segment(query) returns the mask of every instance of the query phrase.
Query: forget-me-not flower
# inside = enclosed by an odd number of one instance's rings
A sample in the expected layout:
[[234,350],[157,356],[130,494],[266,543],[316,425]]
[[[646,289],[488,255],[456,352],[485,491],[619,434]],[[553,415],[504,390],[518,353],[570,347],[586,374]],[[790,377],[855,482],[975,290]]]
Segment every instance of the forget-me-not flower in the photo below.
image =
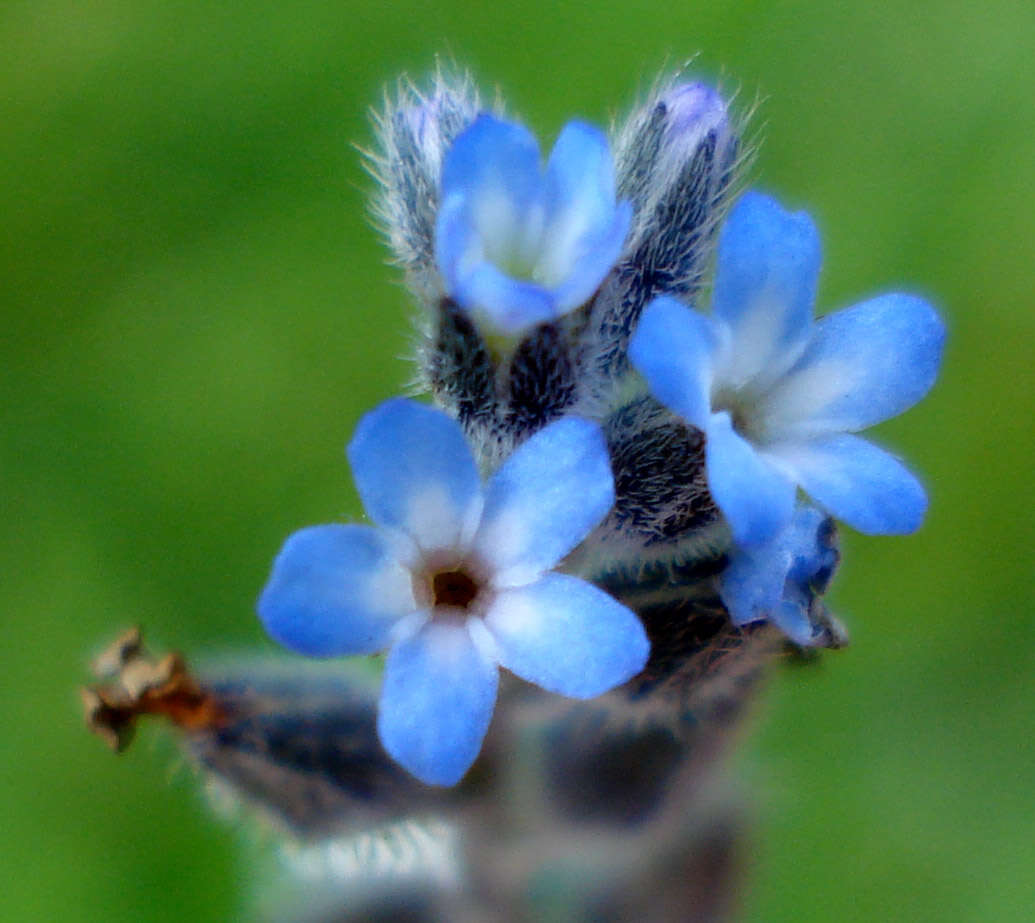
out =
[[706,464],[710,493],[728,521],[736,544],[757,545],[775,536],[792,518],[797,485],[835,516],[864,533],[901,533],[917,529],[926,509],[926,493],[916,478],[894,457],[852,433],[903,412],[926,394],[938,373],[945,329],[934,308],[918,297],[897,293],[880,296],[813,321],[812,308],[820,262],[820,248],[816,228],[806,213],[788,214],[770,197],[749,192],[738,202],[720,232],[712,316],[702,315],[665,296],[654,300],[645,311],[630,343],[630,358],[657,398],[706,435]]
[[448,294],[473,315],[503,335],[516,335],[537,324],[551,320],[589,301],[617,259],[629,229],[632,208],[627,202],[616,202],[614,168],[607,138],[598,129],[576,120],[566,124],[542,170],[537,140],[523,126],[483,114],[456,138],[443,163],[435,242],[436,260]]
[[359,493],[374,525],[340,524],[305,528],[287,539],[257,608],[268,633],[287,648],[315,657],[388,651],[378,719],[378,732],[387,753],[424,782],[448,786],[458,781],[477,757],[495,705],[499,666],[550,691],[577,698],[592,698],[633,677],[646,663],[649,645],[637,615],[597,587],[576,577],[550,571],[604,518],[614,501],[613,479],[603,435],[595,423],[576,417],[561,418],[535,434],[514,451],[483,487],[473,457],[459,425],[444,413],[405,399],[388,400],[362,419],[347,451]]

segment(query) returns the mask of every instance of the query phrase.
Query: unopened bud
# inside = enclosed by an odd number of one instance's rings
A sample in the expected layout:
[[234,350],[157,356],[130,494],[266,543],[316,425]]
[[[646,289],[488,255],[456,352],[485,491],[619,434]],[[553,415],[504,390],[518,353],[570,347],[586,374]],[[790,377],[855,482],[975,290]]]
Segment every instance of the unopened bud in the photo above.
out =
[[434,265],[434,234],[442,159],[455,138],[475,117],[479,108],[477,92],[467,76],[452,76],[441,73],[436,74],[428,91],[423,92],[407,81],[401,82],[395,95],[386,97],[383,109],[374,116],[378,146],[368,157],[368,168],[381,187],[374,201],[374,210],[397,260],[406,272],[408,280],[420,298],[430,305],[440,296]]
[[674,83],[663,88],[646,105],[635,110],[619,134],[616,146],[618,195],[632,202],[634,210],[632,227],[620,265],[607,281],[595,307],[595,355],[587,359],[607,379],[619,378],[629,366],[625,354],[629,337],[646,303],[664,293],[689,301],[700,287],[710,261],[716,228],[723,217],[737,159],[738,137],[724,101],[715,89],[700,83]]

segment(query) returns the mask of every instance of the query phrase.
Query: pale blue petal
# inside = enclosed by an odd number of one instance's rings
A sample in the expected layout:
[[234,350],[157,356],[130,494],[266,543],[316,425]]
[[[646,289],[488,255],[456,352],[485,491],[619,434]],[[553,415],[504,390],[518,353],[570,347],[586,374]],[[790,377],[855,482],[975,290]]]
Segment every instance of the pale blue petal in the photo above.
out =
[[410,572],[395,559],[390,542],[373,527],[358,525],[324,525],[303,529],[289,537],[275,560],[271,575],[257,605],[258,613],[269,635],[289,649],[311,656],[335,656],[376,652],[387,646],[389,632],[398,619],[416,610]]
[[546,222],[536,277],[545,285],[555,288],[562,311],[583,303],[593,294],[619,255],[631,220],[631,207],[626,203],[616,208],[613,164],[606,136],[596,128],[574,120],[564,128],[549,158],[544,179],[545,187]]
[[478,755],[491,718],[497,694],[498,671],[496,662],[475,644],[465,623],[432,621],[412,636],[395,645],[387,656],[377,728],[383,745],[392,757],[420,780],[430,785],[452,785],[459,781]]
[[865,440],[848,434],[777,447],[773,451],[793,469],[802,488],[833,515],[862,532],[870,534],[905,533],[914,531],[921,525],[927,506],[926,493],[918,480],[894,457]]
[[482,241],[469,215],[465,198],[461,195],[454,195],[440,203],[436,225],[435,242],[435,252],[436,262],[445,282],[446,291],[464,303],[458,292],[463,280],[486,259]]
[[479,473],[460,426],[443,412],[406,399],[390,399],[362,418],[348,447],[348,454],[357,488],[369,516],[378,524],[402,531],[424,550],[463,546],[473,530],[480,510],[481,492]]
[[488,114],[482,114],[456,138],[443,163],[441,185],[442,200],[458,193],[470,198],[502,193],[519,208],[536,198],[541,184],[540,154],[536,138],[522,125],[498,119]]
[[515,334],[535,325],[554,319],[558,312],[554,295],[539,284],[512,278],[489,261],[482,237],[467,211],[465,202],[455,196],[441,205],[436,236],[436,258],[446,283],[446,289],[469,313],[487,320],[492,328],[508,334]]
[[709,487],[712,496],[729,523],[735,543],[746,546],[757,545],[771,538],[790,521],[794,508],[795,484],[734,430],[728,413],[722,412],[712,416],[707,429],[706,462]]
[[741,625],[762,620],[772,621],[798,644],[809,644],[814,632],[807,612],[810,599],[814,593],[814,581],[825,585],[837,560],[837,549],[830,540],[825,515],[811,506],[801,505],[795,512],[791,522],[769,541],[751,548],[736,547],[731,554],[729,564],[719,577],[718,590],[734,624]]
[[713,299],[713,313],[730,327],[732,348],[721,377],[722,383],[734,388],[756,380],[770,381],[792,366],[807,341],[821,259],[820,240],[815,226],[806,212],[788,213],[773,199],[759,193],[745,193],[734,207],[720,231]]
[[[444,162],[441,197],[442,207],[436,222],[436,258],[444,277],[455,284],[466,277],[480,258],[504,267],[522,266],[530,271],[538,252],[544,218],[543,195],[538,146],[533,136],[522,126],[482,115],[456,139]],[[457,226],[464,228],[465,233],[457,233]]]
[[602,590],[576,577],[552,573],[529,585],[500,592],[486,615],[485,624],[496,640],[501,665],[524,679],[552,692],[576,698],[592,698],[627,681],[644,668],[649,652],[649,643],[641,623],[635,614]]
[[498,586],[511,586],[529,582],[562,560],[604,517],[614,503],[613,479],[605,440],[599,425],[578,417],[564,417],[537,432],[511,454],[487,484],[483,519],[472,546],[494,573],[493,583]]
[[932,306],[920,298],[903,294],[888,294],[826,316],[815,324],[813,337],[795,368],[778,384],[766,401],[765,409],[771,430],[788,435],[856,431],[901,413],[922,398],[932,386],[938,372],[945,335],[944,325]]
[[786,634],[791,640],[800,645],[807,646],[812,642],[815,632],[807,611],[802,605],[795,601],[785,600],[778,604],[771,614],[770,620]]
[[613,165],[607,138],[600,130],[586,123],[575,120],[568,123],[561,132],[548,159],[545,175],[547,213],[553,230],[558,233],[565,229],[554,225],[558,220],[569,227],[566,233],[559,233],[557,243],[569,238],[576,238],[607,223],[614,208],[615,192]]
[[731,554],[729,563],[719,578],[718,585],[720,597],[727,608],[734,624],[741,625],[768,619],[783,597],[784,587],[792,562],[792,553],[780,534],[769,541],[752,548],[735,547]]
[[706,428],[710,414],[711,363],[716,349],[716,340],[711,320],[669,297],[663,296],[653,300],[644,311],[630,341],[628,354],[633,366],[645,377],[653,395],[687,422],[701,430]]
[[507,334],[516,334],[528,328],[554,319],[559,312],[553,294],[541,286],[534,283],[511,278],[490,263],[482,262],[464,278],[459,281],[455,293],[460,304],[476,315],[487,318],[493,328]]
[[631,224],[632,210],[630,203],[623,201],[615,206],[609,222],[595,235],[587,235],[581,238],[574,250],[567,277],[554,288],[558,313],[562,314],[587,302],[596,291],[617,261],[622,250]]

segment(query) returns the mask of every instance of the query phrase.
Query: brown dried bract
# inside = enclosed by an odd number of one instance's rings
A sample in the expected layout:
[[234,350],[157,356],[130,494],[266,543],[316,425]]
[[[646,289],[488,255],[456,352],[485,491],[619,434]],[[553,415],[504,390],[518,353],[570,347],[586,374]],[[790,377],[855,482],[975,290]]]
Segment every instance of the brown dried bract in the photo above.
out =
[[182,655],[171,653],[154,660],[144,649],[139,629],[133,627],[122,635],[94,661],[93,668],[99,679],[111,679],[110,683],[80,690],[87,726],[101,737],[117,752],[124,750],[132,740],[137,718],[146,714],[163,716],[187,731],[216,726],[222,721],[222,714],[213,697],[204,690],[188,671]]

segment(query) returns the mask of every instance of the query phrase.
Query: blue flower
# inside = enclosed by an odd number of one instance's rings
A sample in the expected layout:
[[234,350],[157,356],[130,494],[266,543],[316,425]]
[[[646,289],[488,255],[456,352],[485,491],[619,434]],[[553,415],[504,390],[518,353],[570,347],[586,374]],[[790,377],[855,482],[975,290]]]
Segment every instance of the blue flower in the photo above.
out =
[[719,593],[735,625],[742,625],[762,620],[772,621],[797,644],[807,645],[813,642],[817,631],[811,616],[813,599],[825,590],[839,561],[833,526],[830,519],[813,507],[803,504],[798,507],[790,521],[772,538],[761,545],[735,548],[718,582]]
[[712,317],[704,316],[667,297],[656,298],[645,310],[629,347],[630,360],[647,380],[655,397],[706,434],[706,463],[710,493],[728,521],[736,544],[753,546],[774,537],[792,518],[797,485],[835,516],[864,533],[905,533],[919,527],[926,509],[926,493],[916,478],[894,457],[852,433],[903,412],[926,394],[938,373],[945,328],[931,305],[916,297],[898,293],[881,296],[813,321],[812,308],[820,262],[818,234],[808,215],[787,213],[772,199],[757,193],[743,196],[720,232]]
[[423,782],[445,786],[457,782],[476,758],[493,712],[500,666],[549,691],[577,698],[592,698],[631,678],[644,667],[650,645],[636,615],[589,582],[550,570],[600,522],[613,504],[614,490],[607,450],[599,426],[580,418],[566,417],[542,429],[519,447],[483,487],[460,426],[444,413],[404,399],[387,401],[362,419],[347,450],[359,493],[374,525],[320,525],[292,534],[279,554],[257,608],[270,636],[293,651],[319,657],[388,651],[377,728],[386,751]]
[[441,182],[441,203],[436,224],[435,256],[449,295],[495,331],[513,336],[536,324],[551,320],[587,302],[617,260],[631,223],[631,206],[626,202],[616,203],[613,163],[606,137],[592,126],[573,120],[563,129],[542,172],[537,141],[524,127],[482,114],[458,137],[444,159]]

